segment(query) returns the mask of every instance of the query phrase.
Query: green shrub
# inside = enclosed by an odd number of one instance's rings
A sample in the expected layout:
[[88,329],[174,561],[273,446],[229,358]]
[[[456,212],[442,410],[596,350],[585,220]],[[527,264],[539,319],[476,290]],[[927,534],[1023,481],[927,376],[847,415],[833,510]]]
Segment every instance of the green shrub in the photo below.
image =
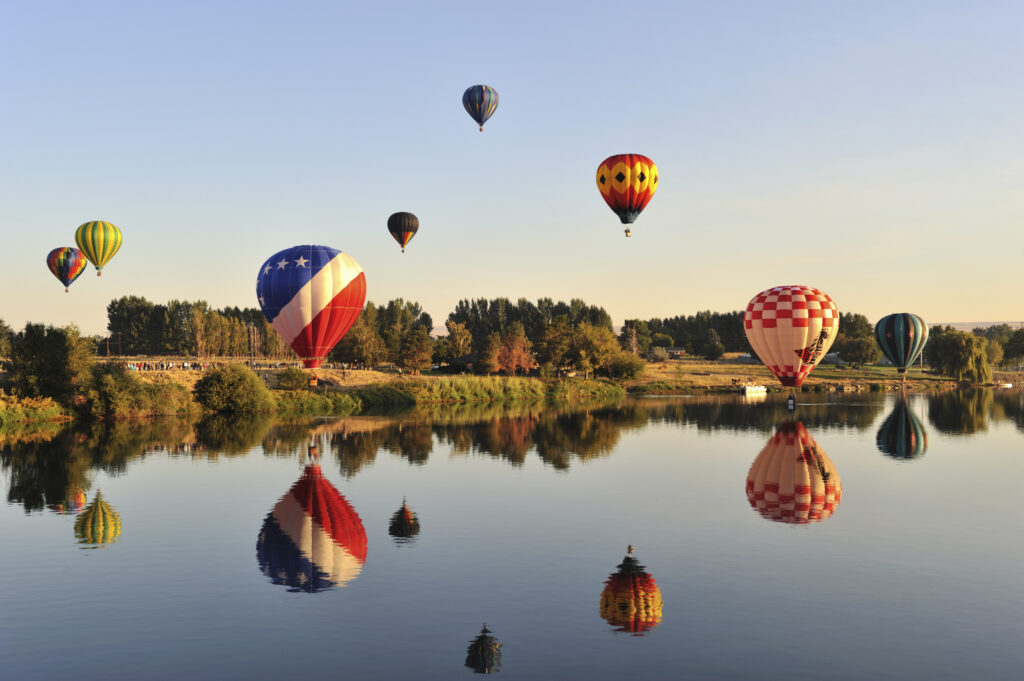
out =
[[276,387],[280,390],[299,390],[308,389],[309,385],[310,375],[301,369],[294,367],[288,367],[279,372],[277,376],[278,382]]
[[184,386],[170,381],[151,383],[142,380],[119,364],[105,363],[94,367],[87,385],[80,395],[84,398],[79,406],[82,412],[97,418],[112,419],[161,415],[179,415],[196,411],[196,406],[191,395]]
[[351,392],[335,392],[317,393],[310,391],[287,390],[274,392],[278,412],[287,415],[348,415],[359,412],[362,407],[362,401]]
[[218,413],[258,413],[272,411],[275,407],[275,401],[270,391],[259,377],[251,369],[239,364],[228,364],[224,366],[208,370],[196,384],[194,390],[196,399],[204,409]]
[[644,360],[639,357],[627,352],[621,352],[606,364],[605,368],[610,378],[618,380],[629,380],[637,378],[642,374],[645,366]]
[[30,422],[60,420],[66,419],[66,414],[63,408],[54,400],[50,398],[21,398],[0,394],[0,426],[8,426]]

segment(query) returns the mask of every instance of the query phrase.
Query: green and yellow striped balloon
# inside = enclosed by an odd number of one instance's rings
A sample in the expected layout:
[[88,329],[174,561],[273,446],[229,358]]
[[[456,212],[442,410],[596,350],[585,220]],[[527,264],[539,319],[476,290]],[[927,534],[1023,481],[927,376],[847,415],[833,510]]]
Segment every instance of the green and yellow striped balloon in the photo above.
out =
[[121,524],[119,515],[102,497],[101,493],[97,491],[95,499],[83,511],[77,518],[74,525],[75,533],[80,543],[100,545],[116,541],[121,532]]
[[98,276],[102,276],[102,267],[118,252],[122,242],[122,233],[115,225],[102,221],[92,221],[82,224],[76,231],[75,238],[79,249],[83,252],[88,260],[96,267]]

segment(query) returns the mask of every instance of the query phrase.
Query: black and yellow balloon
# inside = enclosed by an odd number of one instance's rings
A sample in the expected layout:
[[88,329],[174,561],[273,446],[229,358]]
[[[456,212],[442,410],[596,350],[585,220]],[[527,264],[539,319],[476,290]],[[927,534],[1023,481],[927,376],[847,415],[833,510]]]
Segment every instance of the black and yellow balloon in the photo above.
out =
[[83,252],[88,260],[95,266],[98,276],[102,276],[102,269],[119,250],[122,243],[122,234],[119,228],[111,223],[103,221],[92,221],[81,224],[76,231],[75,237],[78,248]]

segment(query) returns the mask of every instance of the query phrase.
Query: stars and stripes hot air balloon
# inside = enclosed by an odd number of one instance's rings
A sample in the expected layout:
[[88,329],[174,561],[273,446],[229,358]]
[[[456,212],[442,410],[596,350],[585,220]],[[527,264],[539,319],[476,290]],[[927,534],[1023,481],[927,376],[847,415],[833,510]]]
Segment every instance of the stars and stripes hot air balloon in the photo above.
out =
[[876,445],[881,452],[892,458],[900,460],[909,460],[921,457],[927,449],[928,443],[928,435],[922,423],[909,407],[905,398],[900,398],[892,411],[883,422],[876,435]]
[[[650,158],[637,154],[617,154],[607,158],[599,165],[596,175],[597,186],[602,196],[608,205],[619,217],[622,223],[628,225],[633,223],[651,200],[657,188],[659,179],[658,168]],[[631,229],[627,226],[624,233],[627,237],[631,236]]]
[[99,548],[118,539],[121,532],[121,523],[119,514],[103,498],[101,493],[98,489],[94,499],[77,517],[74,524],[75,535],[79,538],[79,543],[89,545],[82,548]]
[[65,287],[65,291],[69,292],[69,287],[85,270],[87,263],[84,253],[75,247],[60,247],[52,250],[48,253],[46,260],[49,270]]
[[56,504],[47,505],[49,509],[60,515],[74,515],[80,512],[84,507],[87,501],[86,493],[80,488],[73,487],[66,490],[63,500]]
[[419,225],[419,220],[414,214],[407,212],[398,212],[393,214],[388,218],[387,225],[388,230],[394,239],[402,248],[403,254],[408,243],[417,232]]
[[263,264],[258,275],[256,292],[263,313],[281,337],[292,347],[307,368],[319,367],[330,351],[352,326],[361,312],[366,295],[366,285],[364,271],[352,256],[327,246],[301,245],[277,252]]
[[465,110],[478,124],[482,133],[484,124],[495,111],[498,104],[498,93],[494,88],[487,85],[478,84],[471,86],[465,90],[462,99]]
[[120,249],[122,242],[122,234],[119,228],[109,222],[99,221],[92,221],[81,224],[76,230],[75,239],[78,247],[95,267],[97,271],[97,276],[102,276],[102,269],[107,263]]
[[257,541],[257,558],[261,571],[275,584],[288,586],[290,591],[317,592],[343,586],[360,574],[367,555],[367,536],[360,517],[346,499],[323,475],[319,464],[306,465],[303,475],[275,505],[264,521]]
[[785,387],[799,387],[811,371],[825,355],[835,339],[839,325],[839,312],[831,298],[820,290],[805,286],[776,286],[761,292],[750,301],[744,314],[744,326],[747,338],[755,353]]
[[894,313],[886,316],[877,322],[874,330],[876,341],[886,358],[893,364],[904,379],[906,371],[921,354],[928,338],[928,328],[922,317],[909,313]]
[[754,461],[748,473],[746,483],[746,495],[751,506],[765,518],[783,523],[804,524],[821,521],[831,516],[841,501],[842,489],[840,478],[831,460],[818,446],[799,421],[787,421],[782,424]]
[[634,547],[630,545],[627,549],[627,554],[615,573],[611,574],[605,582],[605,586],[601,596],[600,616],[619,631],[628,632],[638,636],[658,625],[662,619],[663,605],[662,596],[655,580],[633,556]]

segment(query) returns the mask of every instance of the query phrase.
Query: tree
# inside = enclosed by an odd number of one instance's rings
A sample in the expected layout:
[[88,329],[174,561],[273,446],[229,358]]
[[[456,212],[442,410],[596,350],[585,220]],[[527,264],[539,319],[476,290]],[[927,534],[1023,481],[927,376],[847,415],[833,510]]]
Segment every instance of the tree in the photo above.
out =
[[619,338],[620,344],[624,350],[640,356],[646,355],[651,345],[652,340],[650,330],[647,322],[640,320],[626,320],[623,325]]
[[544,330],[539,342],[535,344],[535,355],[542,368],[542,374],[551,376],[559,373],[569,362],[569,354],[572,342],[573,332],[567,315],[558,315]]
[[66,406],[71,406],[77,393],[87,385],[93,364],[92,344],[89,338],[82,337],[77,327],[71,326],[61,328],[28,322],[23,330],[14,337],[11,348],[12,382],[19,395],[27,397],[49,397]]
[[12,340],[15,334],[13,330],[4,320],[0,319],[0,358],[9,358],[10,356],[12,344]]
[[526,337],[525,328],[521,322],[513,322],[502,336],[497,359],[499,369],[510,375],[515,376],[520,369],[527,372],[534,367],[536,363],[532,354],[530,341]]
[[483,345],[477,354],[477,358],[474,364],[475,373],[490,374],[499,370],[498,357],[501,345],[500,337],[497,332],[492,332],[488,336]]
[[948,327],[937,326],[933,328],[925,347],[926,361],[934,369],[961,382],[980,383],[990,382],[993,377],[986,353],[987,339]]
[[398,358],[400,366],[408,370],[421,370],[430,369],[433,349],[433,342],[426,326],[419,325],[411,328],[402,339],[400,353]]
[[716,360],[722,357],[725,351],[724,345],[721,342],[718,334],[714,328],[709,328],[705,335],[701,346],[700,353],[705,359],[712,360]]
[[840,348],[836,348],[839,355],[843,360],[852,364],[870,364],[877,363],[882,357],[882,352],[873,336],[872,338],[845,338]]
[[194,392],[196,399],[205,409],[219,413],[258,413],[271,411],[275,405],[274,398],[262,380],[249,368],[237,363],[229,363],[222,367],[209,370],[195,385]]
[[617,340],[609,327],[582,322],[577,326],[572,336],[572,345],[570,355],[573,366],[587,377],[593,371],[599,369],[606,369],[621,350]]
[[663,332],[653,333],[651,339],[651,345],[657,347],[662,347],[666,348],[674,346],[674,341],[672,336]]
[[452,354],[453,358],[458,358],[463,356],[472,352],[472,336],[466,325],[450,319],[445,324],[448,331],[448,339],[451,346]]
[[1003,344],[1004,356],[1005,360],[1012,360],[1018,363],[1024,358],[1024,328],[1018,328],[1011,333]]

